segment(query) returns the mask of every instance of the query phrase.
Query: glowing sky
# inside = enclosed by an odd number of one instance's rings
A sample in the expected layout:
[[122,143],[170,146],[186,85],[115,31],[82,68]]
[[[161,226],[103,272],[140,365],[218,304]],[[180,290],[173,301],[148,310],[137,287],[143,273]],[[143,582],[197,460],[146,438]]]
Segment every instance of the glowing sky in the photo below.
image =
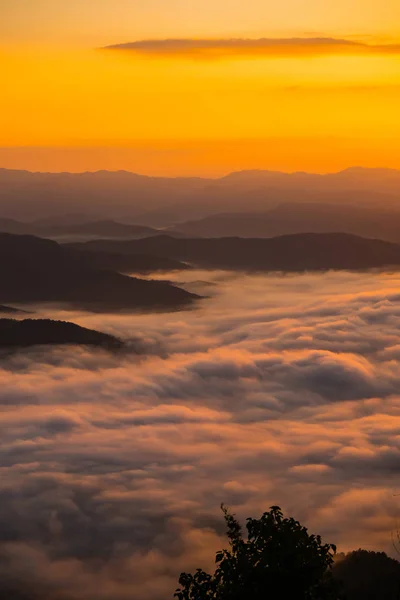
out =
[[[150,173],[185,173],[218,174],[236,168],[270,168],[330,171],[353,164],[400,167],[400,122],[397,115],[400,97],[400,38],[393,26],[400,21],[400,4],[393,0],[347,1],[285,0],[279,3],[262,0],[143,1],[121,0],[72,1],[48,0],[0,0],[0,58],[5,79],[0,102],[0,166],[53,170],[68,169],[125,168]],[[100,48],[132,42],[130,50]]]

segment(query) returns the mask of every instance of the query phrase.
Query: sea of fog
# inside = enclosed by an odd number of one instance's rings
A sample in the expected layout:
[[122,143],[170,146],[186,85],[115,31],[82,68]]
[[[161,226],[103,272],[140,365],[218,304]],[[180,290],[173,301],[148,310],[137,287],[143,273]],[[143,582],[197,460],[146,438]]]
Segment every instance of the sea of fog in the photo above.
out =
[[93,314],[47,309],[38,314],[67,320],[116,335],[127,341],[127,351],[114,353],[80,348],[32,349],[2,356],[0,363],[0,588],[19,583],[40,596],[89,600],[165,600],[172,597],[180,571],[213,567],[215,551],[225,545],[220,505],[224,501],[241,518],[256,516],[276,504],[344,551],[361,547],[394,552],[391,540],[400,520],[400,433],[400,274],[338,273],[291,275],[254,275],[192,271],[165,276],[206,297],[194,309],[167,314]]

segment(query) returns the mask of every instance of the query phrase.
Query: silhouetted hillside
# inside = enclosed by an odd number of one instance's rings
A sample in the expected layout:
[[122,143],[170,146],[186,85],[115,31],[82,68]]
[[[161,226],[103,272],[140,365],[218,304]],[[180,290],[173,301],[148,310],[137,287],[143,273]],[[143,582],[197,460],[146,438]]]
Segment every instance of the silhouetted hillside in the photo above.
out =
[[84,328],[70,322],[56,321],[45,319],[30,319],[22,320],[6,319],[2,318],[0,321],[0,347],[20,347],[36,345],[46,345],[73,344],[101,346],[109,348],[117,348],[123,345],[117,338],[97,331]]
[[339,205],[319,203],[290,203],[281,205],[263,213],[233,213],[213,215],[200,220],[183,223],[167,230],[174,235],[179,232],[189,237],[229,237],[234,236],[252,238],[273,237],[298,233],[333,233],[338,231],[364,237],[375,238],[397,243],[400,242],[400,210],[388,210],[384,208]]
[[132,255],[141,253],[156,254],[188,262],[193,265],[206,268],[238,269],[268,271],[291,271],[341,269],[356,269],[377,268],[400,265],[400,245],[378,240],[367,239],[347,234],[334,233],[330,234],[298,234],[266,239],[225,238],[213,239],[178,239],[164,235],[135,241],[119,242],[100,240],[83,244],[80,248],[95,251]]
[[198,297],[166,282],[149,281],[128,277],[115,272],[101,269],[92,265],[90,260],[83,260],[81,253],[69,250],[52,241],[29,236],[17,236],[9,234],[0,234],[0,302],[5,304],[14,303],[51,302],[64,303],[92,310],[145,309],[164,309],[171,310],[185,306]]

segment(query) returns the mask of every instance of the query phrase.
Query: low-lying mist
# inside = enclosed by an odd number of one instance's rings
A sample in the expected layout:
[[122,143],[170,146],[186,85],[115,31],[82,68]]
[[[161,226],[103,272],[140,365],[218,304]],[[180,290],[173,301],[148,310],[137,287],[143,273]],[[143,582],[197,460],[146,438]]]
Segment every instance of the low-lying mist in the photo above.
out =
[[0,451],[0,591],[20,592],[20,598],[113,599],[163,600],[172,597],[180,571],[212,567],[214,551],[225,544],[219,505],[226,502],[241,519],[259,514],[275,503],[344,551],[360,547],[393,552],[392,539],[400,514],[400,386],[400,273],[336,273],[272,276],[193,271],[165,275],[205,297],[193,309],[174,313],[105,315],[45,309],[39,315],[67,320],[126,339],[130,352],[117,353],[81,348],[36,348],[0,357],[1,446]]

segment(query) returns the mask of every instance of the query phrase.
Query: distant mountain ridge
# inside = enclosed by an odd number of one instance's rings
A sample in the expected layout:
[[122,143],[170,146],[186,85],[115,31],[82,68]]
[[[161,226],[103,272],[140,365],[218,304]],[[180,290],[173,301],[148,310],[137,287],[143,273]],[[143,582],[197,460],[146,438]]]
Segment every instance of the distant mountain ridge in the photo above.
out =
[[400,171],[388,169],[373,169],[351,168],[340,172],[331,174],[285,173],[269,171],[245,171],[231,174],[218,179],[149,177],[126,172],[64,173],[36,173],[0,169],[0,214],[7,218],[32,221],[40,218],[65,214],[66,205],[71,213],[82,212],[92,219],[101,214],[103,219],[129,219],[141,225],[163,227],[178,222],[223,212],[265,211],[283,202],[311,201],[378,206],[384,202],[387,207],[400,207]]
[[375,207],[368,207],[352,205],[338,205],[325,203],[285,203],[262,213],[225,213],[209,216],[202,219],[179,224],[166,231],[174,236],[178,232],[189,237],[229,237],[233,236],[251,238],[264,238],[301,233],[329,233],[342,232],[369,238],[376,238],[397,243],[400,243],[400,206],[398,210]]
[[320,234],[306,233],[261,239],[231,237],[227,238],[176,238],[165,235],[130,241],[110,241],[100,240],[77,245],[81,251],[90,251],[115,252],[121,254],[133,255],[137,253],[154,253],[187,262],[193,266],[212,269],[225,269],[255,271],[275,271],[292,272],[309,270],[314,271],[334,269],[338,270],[380,268],[400,266],[400,245],[375,239],[367,239],[349,234],[337,233]]
[[145,237],[159,232],[152,228],[140,225],[130,224],[124,224],[111,220],[101,220],[103,221],[84,222],[73,225],[43,226],[42,227],[33,225],[33,229],[36,234],[42,236],[50,233],[54,237],[69,235],[91,235],[120,238],[139,237]]
[[[93,237],[118,238],[124,239],[146,237],[150,235],[155,235],[160,233],[155,229],[140,225],[119,223],[113,220],[100,220],[92,221],[84,220],[81,222],[68,223],[63,224],[61,218],[52,223],[51,219],[28,223],[21,222],[14,219],[0,218],[0,232],[34,236],[56,239],[68,237]],[[68,221],[68,215],[66,215],[64,220]]]
[[[75,255],[83,264],[87,264],[95,268],[109,270],[124,274],[134,273],[139,275],[160,272],[169,272],[179,270],[181,271],[190,269],[189,265],[183,262],[164,256],[144,254],[139,254],[129,255],[121,253],[111,252],[112,253],[95,251],[82,253],[81,242],[64,244],[64,246],[70,250],[72,256],[72,251],[79,252],[79,257],[76,253]],[[85,246],[86,251],[90,248]]]

